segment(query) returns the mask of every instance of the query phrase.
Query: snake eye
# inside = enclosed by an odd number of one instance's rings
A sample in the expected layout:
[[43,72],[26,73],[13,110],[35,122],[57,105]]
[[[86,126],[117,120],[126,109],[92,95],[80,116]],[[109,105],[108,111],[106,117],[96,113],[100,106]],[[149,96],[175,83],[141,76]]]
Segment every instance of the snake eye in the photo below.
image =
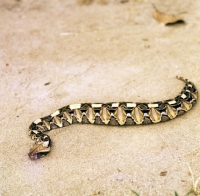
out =
[[43,142],[48,141],[50,141],[50,137],[47,135],[43,135],[41,139]]

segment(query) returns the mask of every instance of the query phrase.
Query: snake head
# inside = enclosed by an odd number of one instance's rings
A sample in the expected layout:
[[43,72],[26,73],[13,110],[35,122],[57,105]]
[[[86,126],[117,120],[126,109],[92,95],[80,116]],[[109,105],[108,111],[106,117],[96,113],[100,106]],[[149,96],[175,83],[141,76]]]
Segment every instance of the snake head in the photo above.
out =
[[44,134],[39,138],[38,138],[33,147],[31,148],[29,153],[28,154],[30,159],[33,160],[39,159],[47,155],[50,151],[50,147],[51,141],[49,136]]

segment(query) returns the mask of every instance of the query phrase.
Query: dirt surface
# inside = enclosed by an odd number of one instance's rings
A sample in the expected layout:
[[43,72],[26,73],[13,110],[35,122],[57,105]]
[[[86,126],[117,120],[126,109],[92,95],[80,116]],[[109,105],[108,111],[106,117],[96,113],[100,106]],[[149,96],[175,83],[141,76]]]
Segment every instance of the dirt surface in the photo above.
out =
[[[199,36],[200,28],[200,1],[168,1],[164,3],[160,1],[133,1],[120,3],[120,1],[108,1],[103,5],[95,1],[89,5],[80,5],[73,1],[55,0],[46,0],[42,1],[24,0],[13,1],[1,0],[0,5],[0,72],[1,76],[0,101],[1,112],[0,117],[0,196],[7,196],[17,195],[24,196],[39,195],[58,196],[62,195],[73,196],[125,196],[134,195],[130,189],[136,190],[141,196],[165,196],[174,195],[174,191],[178,192],[180,196],[185,195],[192,187],[192,181],[187,164],[190,165],[196,177],[200,177],[200,138],[199,103],[189,112],[183,116],[169,122],[146,126],[120,127],[113,127],[89,125],[75,125],[50,132],[53,143],[52,152],[44,158],[36,161],[29,160],[27,154],[33,142],[28,135],[28,128],[31,122],[41,117],[49,114],[61,107],[72,103],[126,101],[145,102],[164,100],[176,96],[183,87],[183,83],[175,79],[176,74],[185,77],[193,81],[200,88],[200,40]],[[160,24],[153,18],[154,9],[152,2],[162,12],[181,15],[186,23],[167,27]]]

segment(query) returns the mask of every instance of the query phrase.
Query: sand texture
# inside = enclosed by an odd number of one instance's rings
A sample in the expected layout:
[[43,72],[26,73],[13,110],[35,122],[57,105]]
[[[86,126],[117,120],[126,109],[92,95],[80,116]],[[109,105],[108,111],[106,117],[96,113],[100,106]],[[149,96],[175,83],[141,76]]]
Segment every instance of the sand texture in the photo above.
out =
[[[75,1],[53,0],[36,1],[32,0],[0,0],[0,7],[0,138],[0,196],[62,196],[134,196],[131,189],[136,191],[141,196],[172,196],[175,190],[181,196],[185,195],[192,187],[191,175],[188,168],[188,163],[193,171],[196,179],[200,176],[200,102],[186,114],[169,122],[145,126],[117,127],[90,125],[74,125],[50,132],[53,144],[51,153],[44,158],[36,161],[31,161],[27,154],[33,142],[28,135],[28,128],[32,121],[47,115],[68,104],[88,102],[115,102],[119,101],[144,102],[159,101],[175,97],[181,90],[184,84],[175,78],[176,74],[191,80],[200,90],[200,1],[142,1],[107,1],[103,3],[95,1],[87,5],[81,5]],[[165,26],[156,21],[153,17],[154,10],[153,3],[161,12],[179,15],[186,23],[172,26]]]

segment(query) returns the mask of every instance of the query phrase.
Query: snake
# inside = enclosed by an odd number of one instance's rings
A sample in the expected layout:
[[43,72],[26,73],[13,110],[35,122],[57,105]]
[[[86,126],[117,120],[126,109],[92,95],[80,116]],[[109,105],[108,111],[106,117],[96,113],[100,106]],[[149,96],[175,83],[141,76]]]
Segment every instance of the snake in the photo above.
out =
[[143,125],[154,124],[171,120],[186,113],[196,104],[198,97],[198,93],[196,88],[194,84],[187,79],[177,76],[177,78],[185,83],[185,85],[181,92],[174,98],[163,101],[159,101],[147,103],[139,102],[122,102],[100,103],[88,103],[74,104],[68,105],[57,110],[51,114],[47,116],[38,119],[33,122],[32,123],[29,128],[29,134],[32,140],[36,141],[33,146],[30,150],[28,154],[30,159],[33,160],[39,159],[45,156],[50,152],[52,143],[50,137],[45,133],[48,131],[59,128],[65,127],[69,125],[76,124],[84,124],[107,125],[120,126],[139,125]]

